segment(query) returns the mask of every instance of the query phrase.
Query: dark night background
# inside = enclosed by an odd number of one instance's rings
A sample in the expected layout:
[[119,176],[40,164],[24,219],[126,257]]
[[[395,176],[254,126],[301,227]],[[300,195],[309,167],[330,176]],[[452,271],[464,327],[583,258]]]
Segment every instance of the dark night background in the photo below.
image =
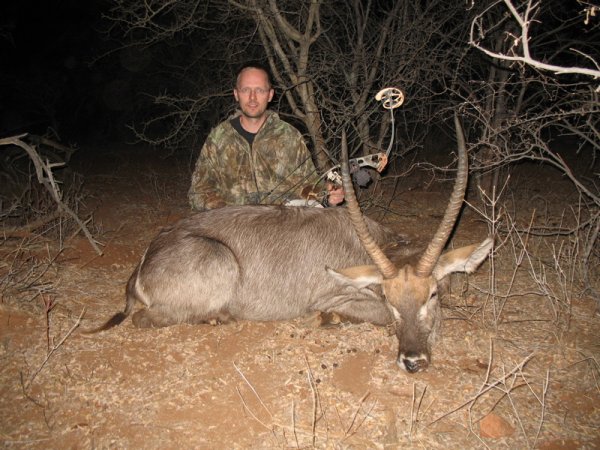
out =
[[95,0],[88,1],[63,0],[49,2],[29,1],[15,2],[6,0],[0,7],[0,58],[2,65],[0,76],[0,133],[2,137],[27,132],[42,135],[49,131],[63,142],[107,141],[128,138],[128,133],[124,125],[132,119],[133,106],[132,99],[136,73],[125,69],[119,63],[118,54],[109,52],[117,45],[106,34],[107,23],[101,18],[108,8],[108,2]]
[[[143,48],[134,46],[123,49],[123,36],[106,17],[114,6],[113,2],[102,0],[79,1],[67,0],[44,2],[27,0],[23,1],[4,1],[0,7],[0,137],[26,132],[42,135],[49,132],[62,142],[134,142],[134,136],[128,128],[134,123],[139,124],[156,115],[157,109],[148,95],[165,92],[192,97],[206,90],[206,83],[224,87],[232,73],[221,71],[224,53],[229,60],[256,54],[257,48],[244,48],[244,55],[229,55],[217,38],[220,26],[217,22],[210,25],[210,16],[203,18],[208,24],[206,30],[195,30],[193,38],[183,32],[169,40]],[[231,105],[231,99],[213,100],[210,117],[206,108],[195,120],[195,135],[184,147],[195,148],[202,142],[205,132],[219,120]],[[578,2],[552,2],[555,8],[543,18],[544,26],[559,27],[564,16],[583,8]],[[594,46],[581,26],[564,28],[562,38],[581,38],[577,45],[595,57]],[[190,65],[186,76],[182,77],[174,67],[183,62]],[[230,33],[235,29],[243,40],[243,31],[234,26],[223,32],[226,38],[234,39]],[[553,52],[557,47],[553,40],[546,52]],[[206,45],[206,36],[216,39],[212,45]],[[193,78],[190,73],[205,74]],[[564,63],[587,63],[583,60]]]

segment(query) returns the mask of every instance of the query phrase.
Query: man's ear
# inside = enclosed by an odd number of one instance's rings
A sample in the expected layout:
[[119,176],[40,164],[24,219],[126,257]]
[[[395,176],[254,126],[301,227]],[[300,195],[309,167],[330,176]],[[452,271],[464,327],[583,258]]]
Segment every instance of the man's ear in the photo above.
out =
[[476,244],[452,250],[441,255],[434,269],[433,274],[436,279],[440,280],[452,273],[458,272],[473,273],[488,256],[493,244],[493,238],[488,238],[480,244]]
[[374,265],[364,265],[362,266],[355,266],[337,270],[329,267],[325,267],[328,274],[341,284],[348,284],[360,289],[372,284],[382,284],[383,278],[381,274]]

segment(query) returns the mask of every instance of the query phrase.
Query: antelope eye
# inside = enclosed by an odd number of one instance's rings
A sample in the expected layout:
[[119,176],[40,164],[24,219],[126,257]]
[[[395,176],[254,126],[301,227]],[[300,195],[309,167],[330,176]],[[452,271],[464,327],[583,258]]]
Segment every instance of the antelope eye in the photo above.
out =
[[435,291],[432,291],[430,295],[429,300],[433,300],[437,298],[438,295],[437,290],[433,290]]

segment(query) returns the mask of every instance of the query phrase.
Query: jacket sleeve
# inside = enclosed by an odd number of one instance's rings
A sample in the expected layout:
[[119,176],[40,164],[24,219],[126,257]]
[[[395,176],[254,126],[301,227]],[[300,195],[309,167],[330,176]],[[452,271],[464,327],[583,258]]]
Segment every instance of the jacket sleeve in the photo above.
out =
[[219,164],[215,156],[219,154],[210,135],[206,141],[196,162],[195,168],[192,176],[191,185],[188,193],[188,197],[190,205],[193,210],[197,210],[212,209],[225,206],[226,202],[218,187],[221,185],[219,181],[222,169]]

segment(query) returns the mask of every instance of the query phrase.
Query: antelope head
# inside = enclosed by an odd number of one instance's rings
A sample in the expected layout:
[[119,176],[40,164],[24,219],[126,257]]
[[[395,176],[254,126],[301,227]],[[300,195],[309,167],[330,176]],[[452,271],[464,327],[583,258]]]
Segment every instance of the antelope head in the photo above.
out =
[[458,167],[454,187],[442,221],[432,239],[416,265],[406,265],[398,268],[389,260],[370,234],[361,212],[350,177],[348,162],[348,154],[345,132],[342,137],[342,178],[349,215],[354,228],[365,250],[371,258],[373,265],[343,269],[335,272],[357,287],[364,287],[370,284],[377,284],[381,285],[387,306],[394,319],[393,324],[399,343],[397,365],[412,374],[428,367],[430,361],[431,347],[436,331],[441,319],[440,302],[438,295],[438,282],[453,272],[472,273],[488,255],[493,242],[489,237],[481,243],[442,253],[461,209],[468,179],[468,159],[464,137],[458,117],[454,115],[458,145]]

